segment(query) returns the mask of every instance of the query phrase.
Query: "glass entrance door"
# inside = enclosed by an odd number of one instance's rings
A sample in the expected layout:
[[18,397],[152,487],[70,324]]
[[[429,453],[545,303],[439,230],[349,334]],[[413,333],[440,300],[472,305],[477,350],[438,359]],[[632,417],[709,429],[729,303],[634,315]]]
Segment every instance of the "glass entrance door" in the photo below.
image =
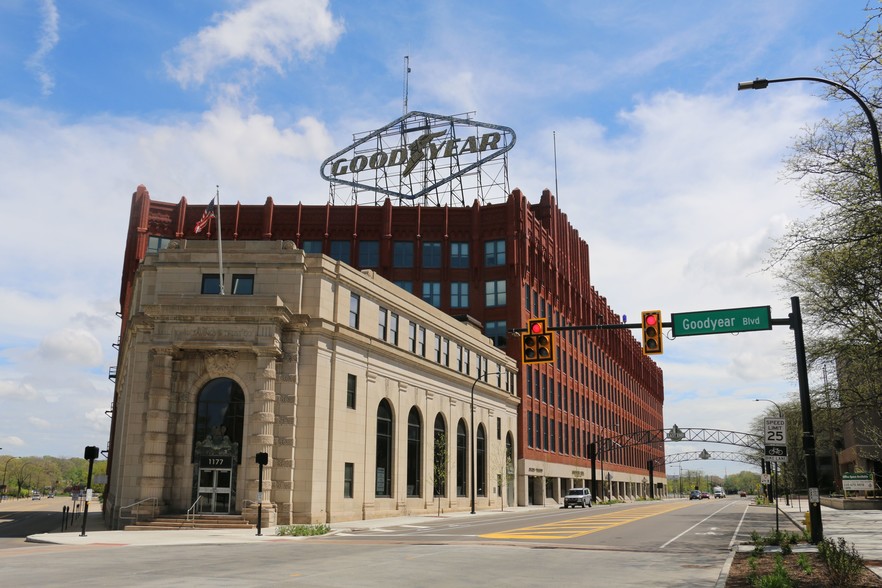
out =
[[198,494],[201,499],[199,503],[199,512],[225,514],[230,512],[231,505],[232,469],[200,468],[198,476]]

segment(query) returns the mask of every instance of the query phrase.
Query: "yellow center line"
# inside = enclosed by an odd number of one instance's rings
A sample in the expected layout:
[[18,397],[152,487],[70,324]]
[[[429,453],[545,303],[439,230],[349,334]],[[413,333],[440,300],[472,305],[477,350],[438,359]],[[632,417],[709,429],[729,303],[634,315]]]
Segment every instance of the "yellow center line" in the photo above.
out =
[[665,513],[688,507],[688,503],[677,503],[673,504],[658,504],[573,519],[481,535],[482,538],[497,539],[533,539],[537,540],[552,539],[568,539],[575,538]]

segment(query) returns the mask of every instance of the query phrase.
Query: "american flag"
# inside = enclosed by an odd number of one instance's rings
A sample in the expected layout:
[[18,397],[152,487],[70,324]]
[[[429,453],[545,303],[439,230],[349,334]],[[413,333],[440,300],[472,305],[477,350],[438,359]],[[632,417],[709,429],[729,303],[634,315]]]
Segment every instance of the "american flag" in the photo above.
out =
[[205,210],[200,220],[196,223],[195,228],[195,233],[200,233],[208,224],[211,218],[215,218],[215,210],[214,197],[208,205]]

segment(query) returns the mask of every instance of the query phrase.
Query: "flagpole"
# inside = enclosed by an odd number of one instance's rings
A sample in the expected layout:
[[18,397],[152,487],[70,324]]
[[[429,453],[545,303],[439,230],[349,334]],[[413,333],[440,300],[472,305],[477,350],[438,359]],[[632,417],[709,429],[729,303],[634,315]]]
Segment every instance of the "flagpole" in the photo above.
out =
[[217,205],[216,208],[217,230],[218,255],[219,265],[219,284],[220,286],[219,291],[220,295],[225,295],[222,253],[221,226],[220,204],[219,197],[219,185],[216,185],[216,201]]

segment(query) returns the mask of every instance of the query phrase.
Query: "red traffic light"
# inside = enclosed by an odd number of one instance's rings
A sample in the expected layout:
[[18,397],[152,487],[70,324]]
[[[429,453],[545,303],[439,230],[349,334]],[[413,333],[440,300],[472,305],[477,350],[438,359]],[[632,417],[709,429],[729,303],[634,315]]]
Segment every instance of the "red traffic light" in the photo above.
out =
[[655,314],[648,314],[645,318],[645,324],[648,326],[655,326],[657,323],[657,315]]
[[542,323],[537,321],[538,322],[531,322],[530,327],[531,332],[534,334],[538,334],[543,332],[544,328]]

